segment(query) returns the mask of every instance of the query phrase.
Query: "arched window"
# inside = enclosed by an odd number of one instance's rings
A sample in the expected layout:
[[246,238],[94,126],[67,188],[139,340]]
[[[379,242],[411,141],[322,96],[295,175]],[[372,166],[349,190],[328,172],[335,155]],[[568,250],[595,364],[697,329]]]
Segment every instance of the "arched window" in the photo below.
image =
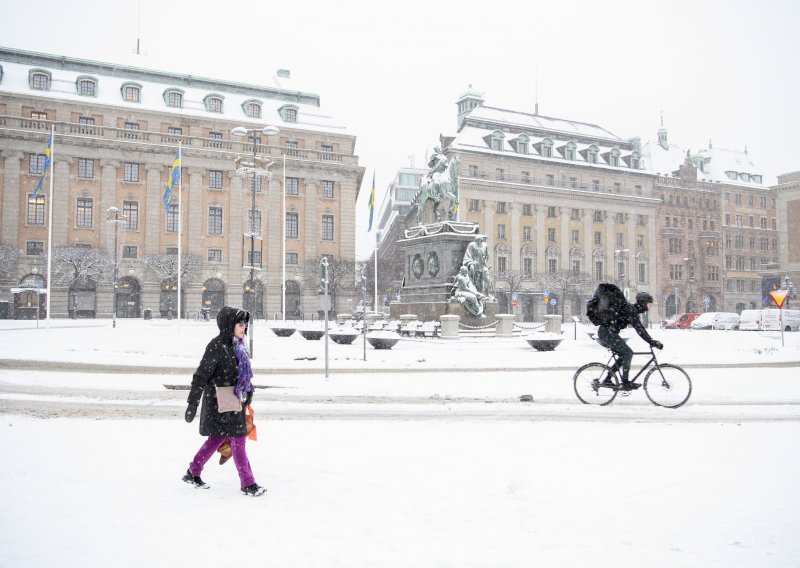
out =
[[282,119],[286,122],[296,123],[298,120],[298,112],[299,108],[295,105],[283,105],[278,111]]
[[251,99],[246,101],[242,105],[243,110],[246,116],[250,118],[261,118],[261,109],[262,105],[260,101]]
[[522,246],[521,253],[521,260],[520,264],[522,271],[523,278],[528,279],[532,279],[536,272],[536,249],[530,245]]
[[79,95],[86,96],[97,97],[97,79],[92,77],[84,76],[80,76],[76,81],[76,90]]
[[29,85],[31,89],[38,90],[50,90],[51,80],[51,75],[49,71],[35,69],[29,72]]
[[221,113],[223,112],[223,101],[224,97],[215,94],[206,96],[204,100],[206,110],[210,112]]
[[141,102],[141,96],[142,86],[136,83],[124,83],[121,87],[121,91],[122,99],[127,102]]
[[168,107],[181,108],[183,107],[183,98],[184,94],[182,90],[176,89],[168,89],[164,91],[163,97]]

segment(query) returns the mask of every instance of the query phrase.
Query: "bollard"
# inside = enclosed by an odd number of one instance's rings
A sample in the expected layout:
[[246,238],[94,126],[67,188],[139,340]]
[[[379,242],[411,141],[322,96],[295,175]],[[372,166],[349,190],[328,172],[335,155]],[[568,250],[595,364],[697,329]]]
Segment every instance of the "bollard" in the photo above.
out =
[[495,317],[497,318],[498,322],[495,328],[496,337],[513,337],[513,324],[516,317],[514,314],[497,314]]
[[440,317],[441,329],[441,339],[458,339],[459,335],[459,328],[460,316],[456,315],[443,315]]

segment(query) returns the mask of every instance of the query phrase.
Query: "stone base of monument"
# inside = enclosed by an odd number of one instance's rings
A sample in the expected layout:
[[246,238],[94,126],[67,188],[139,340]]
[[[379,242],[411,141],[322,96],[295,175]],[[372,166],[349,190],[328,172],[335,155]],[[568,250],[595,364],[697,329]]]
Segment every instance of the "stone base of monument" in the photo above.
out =
[[460,317],[460,324],[471,327],[483,327],[495,322],[499,306],[498,302],[486,302],[484,311],[485,317],[481,318],[474,316],[460,303],[446,301],[448,302],[416,302],[412,303],[400,302],[390,302],[390,319],[404,319],[400,317],[413,313],[419,321],[441,321],[441,315],[456,315]]

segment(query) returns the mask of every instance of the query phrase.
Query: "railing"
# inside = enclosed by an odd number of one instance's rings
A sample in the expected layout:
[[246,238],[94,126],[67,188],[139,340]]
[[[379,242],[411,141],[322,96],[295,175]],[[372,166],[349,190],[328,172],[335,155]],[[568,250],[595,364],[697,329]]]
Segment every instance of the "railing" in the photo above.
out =
[[[240,154],[253,154],[252,142],[245,139],[239,140],[223,140],[194,136],[180,135],[96,125],[91,125],[29,118],[7,115],[0,115],[0,126],[11,130],[50,131],[51,125],[55,125],[57,134],[71,136],[90,136],[97,139],[176,146],[180,142],[183,148],[190,148],[220,150]],[[333,162],[351,165],[358,165],[358,156],[317,150],[287,148],[283,146],[259,144],[256,151],[260,154],[277,157],[282,156],[303,160]]]
[[663,186],[673,187],[687,189],[695,189],[703,191],[714,191],[718,189],[714,184],[708,182],[687,180],[680,178],[662,176],[658,176],[657,180],[657,184]]
[[505,172],[501,174],[480,170],[469,170],[461,174],[462,178],[469,179],[498,181],[543,187],[550,187],[593,192],[607,194],[657,198],[656,192],[650,189],[631,187],[606,186],[602,184],[588,184],[568,179],[543,178],[526,175],[509,174]]

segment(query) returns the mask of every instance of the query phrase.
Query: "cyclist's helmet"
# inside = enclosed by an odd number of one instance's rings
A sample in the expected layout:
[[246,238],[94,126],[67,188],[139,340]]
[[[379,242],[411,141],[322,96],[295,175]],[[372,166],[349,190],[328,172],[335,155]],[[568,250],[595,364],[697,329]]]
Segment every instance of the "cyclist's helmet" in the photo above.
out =
[[648,309],[648,303],[654,303],[653,296],[647,292],[639,292],[636,297],[636,302],[635,304],[637,312],[642,313],[646,312]]

